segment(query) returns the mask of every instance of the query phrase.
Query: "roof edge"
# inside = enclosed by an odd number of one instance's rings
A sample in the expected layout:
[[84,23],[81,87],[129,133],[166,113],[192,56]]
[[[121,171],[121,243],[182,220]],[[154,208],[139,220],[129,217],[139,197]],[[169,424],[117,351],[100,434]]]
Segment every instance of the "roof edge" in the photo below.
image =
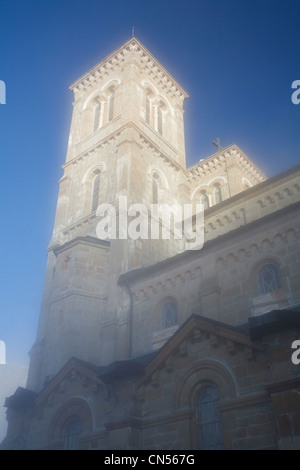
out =
[[131,44],[135,45],[135,43],[141,48],[145,55],[148,55],[151,60],[160,68],[162,72],[168,76],[169,78],[183,95],[188,99],[189,95],[184,89],[162,65],[149,51],[136,37],[131,37],[131,38],[107,56],[88,71],[82,75],[82,76],[69,86],[69,89],[73,91],[75,87],[77,87],[81,81],[82,82],[88,78],[90,74],[110,60],[124,49],[127,48]]

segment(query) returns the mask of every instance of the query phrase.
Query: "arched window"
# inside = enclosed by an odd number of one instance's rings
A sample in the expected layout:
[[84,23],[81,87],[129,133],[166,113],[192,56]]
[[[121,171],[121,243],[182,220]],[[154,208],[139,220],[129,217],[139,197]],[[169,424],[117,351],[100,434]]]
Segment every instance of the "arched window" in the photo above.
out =
[[101,107],[101,103],[100,102],[96,105],[94,113],[94,126],[93,131],[97,130],[99,128],[100,120]]
[[215,204],[222,202],[222,197],[221,188],[219,183],[216,183],[215,185],[214,194]]
[[159,200],[159,178],[157,174],[154,174],[152,180],[152,203],[154,204],[158,204]]
[[109,98],[108,116],[108,121],[111,121],[113,119],[114,113],[114,90],[113,90],[110,95]]
[[208,209],[209,207],[209,199],[207,194],[206,191],[202,191],[201,194],[200,199],[200,203],[204,205],[204,209]]
[[222,431],[221,414],[217,406],[219,399],[219,391],[214,385],[204,385],[199,391],[196,397],[196,414],[197,436],[197,448],[200,450],[219,450],[223,449],[223,438]]
[[95,174],[93,182],[92,190],[91,209],[92,212],[96,210],[98,206],[99,200],[100,181],[100,172],[99,172]]
[[162,136],[163,132],[163,121],[162,110],[160,106],[157,109],[157,130]]
[[282,287],[281,281],[280,270],[276,264],[267,264],[262,266],[258,272],[257,277],[259,295],[263,295],[278,290]]
[[177,304],[173,301],[167,301],[163,306],[161,312],[161,325],[162,329],[166,329],[171,327],[177,325]]
[[79,450],[80,446],[79,445],[79,437],[82,432],[82,424],[79,418],[78,417],[74,417],[67,425],[65,430],[64,441],[64,446],[65,450]]
[[150,100],[147,94],[146,97],[146,121],[149,125],[150,124],[150,120],[151,106]]

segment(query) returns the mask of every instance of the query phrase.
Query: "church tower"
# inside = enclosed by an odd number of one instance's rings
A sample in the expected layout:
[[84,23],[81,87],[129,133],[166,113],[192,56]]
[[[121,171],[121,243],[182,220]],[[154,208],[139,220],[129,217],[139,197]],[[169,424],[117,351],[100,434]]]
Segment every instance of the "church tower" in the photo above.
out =
[[160,202],[172,204],[186,199],[187,189],[181,174],[186,171],[183,115],[183,101],[189,96],[138,40],[133,37],[74,83],[70,88],[74,94],[73,112],[66,161],[63,167],[64,173],[59,182],[59,191],[53,235],[48,250],[48,261],[37,338],[32,350],[28,382],[29,389],[39,391],[47,381],[51,379],[70,358],[74,356],[97,365],[104,365],[116,360],[129,358],[131,353],[129,304],[131,300],[126,288],[118,286],[119,274],[134,268],[143,267],[177,253],[179,247],[174,243],[163,243],[159,241],[122,239],[110,240],[99,239],[97,235],[97,209],[100,204],[111,204],[119,215],[119,197],[126,196],[128,205],[140,203],[149,208],[151,203]]
[[[30,353],[31,358],[27,388],[20,387],[6,400],[8,431],[0,449],[144,449],[158,452],[162,449],[290,449],[299,447],[300,437],[277,424],[290,422],[290,429],[297,430],[300,387],[293,350],[299,327],[300,276],[299,185],[300,165],[268,179],[235,144],[223,148],[217,139],[217,152],[187,168],[185,161],[183,106],[187,94],[136,38],[132,38],[73,84],[74,106],[64,172],[60,182],[54,230],[48,249],[47,269],[36,341]],[[153,206],[157,204],[181,209],[186,204],[197,210],[179,222],[197,227],[198,214],[205,216],[198,249],[187,248],[188,233],[177,237],[163,238],[164,216],[155,214],[160,236],[156,238],[152,234]],[[148,220],[148,237],[144,236],[141,222],[136,224],[136,238],[130,233],[132,209]],[[106,210],[112,214],[109,236],[98,228]],[[128,221],[127,235],[124,231],[124,217]],[[241,418],[246,424],[241,435]]]

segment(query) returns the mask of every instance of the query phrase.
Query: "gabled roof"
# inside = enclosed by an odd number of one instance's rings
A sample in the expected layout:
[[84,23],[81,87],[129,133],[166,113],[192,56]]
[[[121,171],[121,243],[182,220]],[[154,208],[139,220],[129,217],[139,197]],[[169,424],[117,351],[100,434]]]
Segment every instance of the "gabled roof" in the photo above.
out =
[[294,310],[288,309],[274,311],[248,319],[248,325],[232,326],[225,323],[194,314],[189,317],[163,346],[160,350],[151,352],[142,356],[122,361],[117,361],[106,366],[96,366],[91,363],[73,357],[68,362],[44,388],[39,394],[25,388],[19,387],[14,394],[6,399],[4,406],[17,410],[38,405],[54,392],[67,377],[76,372],[96,383],[103,387],[113,380],[117,380],[139,376],[142,383],[147,382],[155,372],[166,364],[166,360],[182,347],[185,341],[192,338],[196,340],[205,332],[206,339],[210,341],[213,348],[217,347],[220,340],[224,340],[230,354],[244,351],[248,357],[252,359],[254,351],[264,351],[266,346],[254,342],[252,339],[256,339],[290,328],[299,327],[299,304]]
[[83,376],[97,385],[104,387],[113,380],[118,380],[132,376],[142,375],[145,371],[145,366],[149,361],[153,355],[148,355],[142,358],[133,359],[115,362],[105,366],[97,366],[89,362],[73,357],[67,363],[45,386],[43,390],[37,395],[36,403],[38,404],[45,400],[47,396],[51,395],[63,382],[68,377],[75,374]]
[[240,327],[231,326],[221,322],[198,315],[193,314],[189,317],[170,339],[162,347],[146,368],[146,373],[143,378],[143,382],[147,381],[150,376],[158,369],[164,365],[167,357],[171,356],[181,345],[185,340],[193,336],[196,337],[203,332],[209,333],[210,341],[217,345],[218,338],[226,339],[229,350],[233,351],[238,344],[240,346],[248,353],[251,357],[254,351],[262,351],[266,348],[260,344],[253,343],[248,334],[242,333]]
[[42,391],[38,394],[37,398],[36,403],[39,404],[43,401],[50,395],[57,390],[60,385],[68,377],[75,373],[85,377],[95,383],[101,386],[104,386],[104,383],[98,377],[98,367],[88,362],[86,362],[76,358],[71,358],[53,378],[47,383]]

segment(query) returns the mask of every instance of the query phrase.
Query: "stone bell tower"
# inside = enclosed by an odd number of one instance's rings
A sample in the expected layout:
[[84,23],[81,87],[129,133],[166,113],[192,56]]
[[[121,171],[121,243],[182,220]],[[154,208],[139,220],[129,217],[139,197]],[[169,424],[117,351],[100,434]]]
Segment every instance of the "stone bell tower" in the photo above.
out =
[[187,191],[181,174],[186,171],[183,117],[183,102],[188,95],[137,39],[133,37],[74,83],[70,88],[74,94],[73,112],[66,161],[63,167],[64,173],[59,182],[59,191],[53,236],[49,245],[46,277],[36,341],[30,353],[31,359],[28,382],[28,387],[37,391],[73,356],[100,366],[117,360],[129,358],[131,353],[130,334],[130,295],[118,285],[118,277],[123,272],[158,261],[176,253],[176,244],[147,240],[133,240],[127,239],[105,240],[97,238],[97,208],[101,203],[113,204],[118,214],[118,203],[120,196],[127,196],[128,204],[141,203],[149,207],[151,203],[159,201],[167,203],[180,202]]

